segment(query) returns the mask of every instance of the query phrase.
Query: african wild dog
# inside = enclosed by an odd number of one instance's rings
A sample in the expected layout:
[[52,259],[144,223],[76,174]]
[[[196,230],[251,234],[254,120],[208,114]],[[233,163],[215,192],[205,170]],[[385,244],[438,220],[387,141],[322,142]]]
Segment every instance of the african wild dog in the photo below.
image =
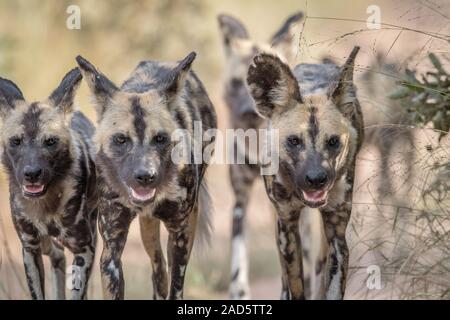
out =
[[[138,215],[143,243],[152,263],[154,298],[183,299],[184,278],[198,222],[200,236],[208,231],[208,198],[203,178],[207,165],[203,162],[191,161],[194,157],[194,148],[188,155],[188,160],[172,161],[171,155],[176,142],[172,135],[178,129],[186,130],[189,136],[194,137],[194,126],[201,124],[201,135],[208,129],[217,127],[216,115],[212,104],[202,84],[190,67],[196,54],[192,53],[178,63],[147,61],[141,62],[119,89],[90,63],[81,57],[76,58],[95,99],[98,118],[98,128],[96,136],[96,161],[99,178],[100,197],[99,210],[99,227],[104,243],[101,259],[101,269],[104,295],[109,298],[118,299],[124,298],[124,285],[121,258],[131,221]],[[168,250],[168,261],[170,273],[170,289],[168,293],[168,277],[165,261],[160,242],[160,220],[169,232]],[[212,143],[205,139],[200,146],[202,151]]]
[[324,297],[328,299],[342,299],[344,294],[349,254],[345,236],[346,228],[350,218],[356,155],[360,148],[364,137],[362,114],[353,83],[354,62],[360,47],[355,47],[343,66],[339,68],[333,64],[301,64],[296,66],[293,71],[277,57],[269,54],[258,54],[249,69],[247,81],[259,113],[268,120],[268,128],[277,130],[279,138],[279,169],[276,174],[264,176],[266,191],[278,214],[277,231],[277,242],[283,273],[282,299],[303,299],[304,295],[301,245],[298,220],[303,209],[318,209],[323,220],[324,231],[328,246],[328,254],[324,269]]
[[[299,23],[303,17],[303,12],[298,12],[288,18],[279,30],[273,35],[268,44],[259,44],[251,39],[248,32],[242,23],[234,17],[222,14],[218,18],[220,29],[222,34],[226,57],[226,74],[224,99],[230,113],[230,121],[233,129],[253,130],[264,126],[264,119],[257,114],[254,101],[248,91],[246,84],[247,71],[252,59],[257,53],[273,51],[284,57],[290,64],[294,64],[295,56],[296,40],[298,40]],[[256,178],[260,176],[260,169],[256,161],[250,161],[258,155],[252,155],[250,149],[234,140],[235,155],[238,151],[244,153],[246,164],[230,164],[230,178],[235,198],[233,213],[232,242],[231,249],[231,270],[230,297],[234,299],[250,299],[250,291],[248,277],[249,266],[245,241],[245,227],[244,223],[251,190]]]
[[28,285],[33,299],[44,299],[44,268],[41,254],[49,255],[54,284],[53,289],[56,299],[65,299],[65,263],[64,247],[74,254],[72,271],[73,275],[72,299],[84,299],[95,253],[97,208],[95,183],[96,179],[95,167],[90,155],[90,144],[95,128],[81,112],[73,112],[74,96],[83,76],[77,67],[69,72],[46,101],[27,103],[19,88],[11,81],[0,78],[0,111],[3,122],[1,136],[2,160],[9,178],[10,202],[13,221],[23,247],[23,258]]

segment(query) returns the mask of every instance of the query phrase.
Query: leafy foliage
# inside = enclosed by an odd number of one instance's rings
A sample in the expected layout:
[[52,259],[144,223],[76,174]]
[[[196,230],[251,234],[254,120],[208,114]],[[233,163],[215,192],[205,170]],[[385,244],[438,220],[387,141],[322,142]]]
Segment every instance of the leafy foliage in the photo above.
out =
[[405,108],[412,123],[420,125],[425,125],[432,121],[435,129],[441,131],[441,138],[450,128],[450,75],[443,67],[439,58],[434,54],[430,52],[429,58],[434,68],[435,69],[417,77],[415,70],[406,69],[404,78],[394,92],[390,96],[391,99],[400,99],[402,104]]

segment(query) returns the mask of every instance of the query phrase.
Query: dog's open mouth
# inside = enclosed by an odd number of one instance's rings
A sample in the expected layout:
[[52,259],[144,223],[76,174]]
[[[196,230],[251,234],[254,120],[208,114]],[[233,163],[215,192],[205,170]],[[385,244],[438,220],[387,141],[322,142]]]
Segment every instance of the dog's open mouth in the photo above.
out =
[[328,191],[326,190],[319,190],[311,191],[307,192],[302,190],[303,197],[305,201],[308,206],[313,208],[317,208],[324,205],[326,203],[327,199]]
[[28,196],[35,197],[43,195],[45,192],[45,185],[41,184],[30,184],[26,185],[23,185],[23,190],[24,194]]
[[150,201],[154,198],[156,191],[156,189],[152,188],[136,188],[130,187],[130,192],[133,202],[140,204],[143,204]]

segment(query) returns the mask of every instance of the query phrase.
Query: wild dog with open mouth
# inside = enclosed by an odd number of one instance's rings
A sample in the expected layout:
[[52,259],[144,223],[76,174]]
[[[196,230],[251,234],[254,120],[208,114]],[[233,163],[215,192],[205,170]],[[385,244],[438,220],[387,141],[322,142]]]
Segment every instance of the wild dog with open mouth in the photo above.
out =
[[96,179],[95,167],[90,155],[90,142],[95,129],[86,117],[80,112],[73,112],[74,96],[82,78],[79,68],[75,68],[68,73],[46,101],[28,103],[18,87],[11,81],[0,78],[0,112],[3,123],[1,135],[2,160],[9,178],[10,200],[12,218],[23,248],[23,258],[28,286],[33,299],[45,299],[44,286],[44,268],[41,254],[49,255],[54,284],[53,289],[56,299],[65,299],[65,285],[66,263],[64,253],[64,247],[74,254],[71,291],[73,299],[84,299],[95,253],[97,208],[95,183]]
[[[291,65],[295,59],[295,49],[298,38],[295,33],[299,31],[299,24],[303,17],[303,12],[298,12],[288,18],[278,31],[274,34],[268,44],[259,44],[251,39],[247,30],[241,22],[232,16],[223,14],[218,17],[219,24],[223,39],[226,54],[225,85],[224,99],[230,113],[230,123],[233,129],[256,130],[264,126],[265,120],[257,114],[254,102],[246,86],[247,71],[252,59],[257,53],[272,51],[283,56]],[[230,164],[230,178],[235,198],[233,213],[233,219],[231,253],[231,279],[229,291],[232,299],[250,299],[249,276],[249,267],[247,251],[245,240],[245,218],[251,190],[256,178],[260,176],[260,168],[255,160],[258,156],[251,153],[249,148],[234,141],[235,154],[239,152],[244,153],[246,164]]]
[[[143,243],[152,263],[154,299],[182,299],[185,274],[193,243],[197,222],[199,227],[199,236],[208,232],[208,198],[203,177],[207,166],[206,162],[173,161],[171,154],[175,146],[172,134],[177,130],[184,130],[193,138],[195,123],[201,124],[201,134],[217,127],[214,108],[202,84],[190,67],[196,55],[192,53],[178,63],[147,61],[141,62],[126,81],[119,88],[82,57],[77,57],[78,63],[95,98],[98,117],[98,128],[96,136],[96,162],[99,175],[100,200],[99,211],[99,227],[104,243],[101,259],[102,284],[105,297],[116,299],[124,299],[124,284],[121,259],[131,221],[138,215]],[[168,277],[165,261],[160,242],[160,220],[169,232],[168,249],[168,258],[170,274],[170,289],[168,293]],[[202,152],[213,142],[205,140],[201,145]],[[188,155],[189,160],[194,157],[194,147]]]
[[303,299],[304,294],[301,246],[298,221],[302,210],[306,208],[317,208],[323,219],[324,231],[328,246],[328,253],[324,271],[325,299],[342,299],[344,295],[349,253],[345,237],[346,228],[350,218],[355,167],[355,159],[364,138],[362,114],[353,83],[353,75],[354,63],[359,47],[355,47],[343,66],[339,68],[333,64],[301,64],[296,66],[293,71],[277,57],[269,54],[258,54],[249,68],[247,82],[259,113],[268,120],[268,128],[277,130],[279,138],[279,169],[276,174],[264,176],[266,191],[278,214],[277,231],[277,242],[283,273],[283,288],[282,297],[288,299]]

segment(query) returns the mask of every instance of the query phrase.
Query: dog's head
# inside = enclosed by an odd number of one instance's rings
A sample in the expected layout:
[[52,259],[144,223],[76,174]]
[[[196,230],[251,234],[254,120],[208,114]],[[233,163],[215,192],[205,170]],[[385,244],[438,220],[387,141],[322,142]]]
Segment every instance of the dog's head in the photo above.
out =
[[262,44],[256,42],[251,39],[246,29],[242,23],[234,17],[222,14],[218,17],[219,25],[222,36],[226,56],[225,83],[225,99],[226,103],[230,109],[232,124],[236,127],[247,129],[256,127],[262,121],[256,112],[254,102],[249,93],[246,84],[247,71],[253,57],[260,52],[272,52],[277,53],[286,58],[287,61],[293,58],[293,53],[295,40],[294,31],[303,16],[301,12],[288,18],[281,28],[278,30],[268,43]]
[[60,84],[45,101],[29,103],[25,99],[20,90],[12,81],[0,78],[0,112],[3,123],[1,141],[3,152],[2,160],[5,165],[11,182],[19,187],[26,198],[36,199],[45,196],[48,190],[58,181],[64,179],[64,175],[71,166],[73,154],[73,147],[69,127],[75,93],[80,83],[82,76],[78,68],[74,68],[64,77]]
[[352,120],[358,104],[353,84],[353,73],[354,61],[359,48],[355,47],[346,62],[341,69],[337,79],[331,83],[326,93],[318,93],[302,97],[298,81],[288,66],[275,56],[268,54],[257,55],[249,69],[247,81],[258,111],[262,116],[269,119],[271,128],[278,130],[279,138],[280,176],[295,191],[305,204],[311,207],[319,207],[326,204],[328,193],[350,157],[356,153],[357,133],[352,124]]
[[175,144],[171,139],[171,135],[178,127],[171,112],[177,107],[184,91],[185,81],[196,55],[192,53],[178,63],[168,66],[166,71],[157,82],[137,92],[119,88],[103,74],[96,69],[90,62],[79,56],[77,61],[83,74],[94,97],[98,117],[98,128],[96,135],[97,164],[115,190],[124,196],[129,198],[131,203],[137,206],[144,206],[153,202],[161,188],[167,187],[173,177],[175,167],[170,157]]

